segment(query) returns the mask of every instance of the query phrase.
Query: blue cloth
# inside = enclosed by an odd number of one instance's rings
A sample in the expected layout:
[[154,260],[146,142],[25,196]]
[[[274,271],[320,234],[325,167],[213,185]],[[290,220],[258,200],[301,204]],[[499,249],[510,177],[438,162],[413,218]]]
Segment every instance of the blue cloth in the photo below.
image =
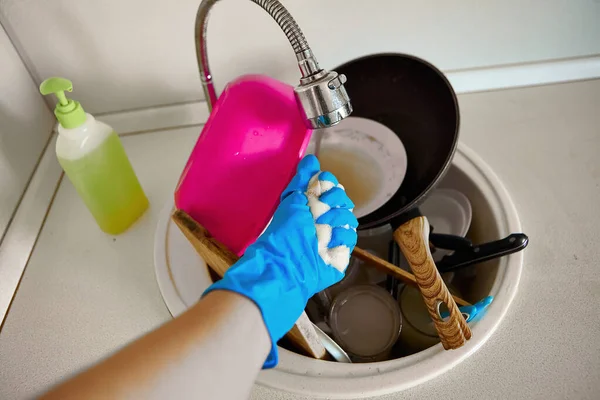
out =
[[[263,368],[272,368],[278,364],[277,343],[292,327],[303,311],[309,298],[318,292],[338,282],[342,279],[349,260],[345,260],[345,266],[341,271],[326,263],[319,254],[316,227],[317,223],[331,226],[331,239],[327,245],[329,249],[346,245],[350,254],[356,244],[357,237],[356,230],[358,223],[352,212],[354,205],[332,174],[327,172],[320,172],[320,164],[315,156],[308,155],[299,163],[296,174],[281,196],[281,201],[267,230],[249,247],[239,261],[228,270],[222,279],[216,282],[207,289],[204,295],[214,290],[227,290],[239,293],[250,299],[259,307],[272,342],[272,348]],[[317,198],[331,209],[315,219],[308,204],[307,190],[312,177],[318,177],[319,182],[330,182],[334,185]]]

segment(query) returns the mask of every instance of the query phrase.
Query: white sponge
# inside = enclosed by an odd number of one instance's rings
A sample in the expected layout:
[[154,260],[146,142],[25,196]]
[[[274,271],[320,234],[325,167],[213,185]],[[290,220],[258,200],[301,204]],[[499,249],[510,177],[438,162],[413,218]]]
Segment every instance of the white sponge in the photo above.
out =
[[[326,264],[332,266],[343,273],[347,267],[350,259],[350,250],[348,246],[342,245],[330,248],[328,246],[331,240],[333,227],[326,224],[317,224],[316,220],[331,209],[329,205],[320,201],[319,196],[337,186],[332,182],[319,180],[320,171],[312,177],[309,182],[306,193],[308,200],[308,204],[315,223],[318,243],[318,253]],[[337,187],[344,189],[342,185],[338,183]],[[344,228],[350,229],[348,225]]]

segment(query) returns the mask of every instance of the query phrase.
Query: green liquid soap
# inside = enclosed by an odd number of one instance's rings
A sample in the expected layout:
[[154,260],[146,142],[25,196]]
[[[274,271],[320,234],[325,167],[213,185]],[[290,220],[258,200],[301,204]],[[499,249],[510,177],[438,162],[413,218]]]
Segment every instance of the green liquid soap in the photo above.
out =
[[143,214],[148,207],[149,203],[138,180],[117,134],[113,131],[100,145],[79,159],[69,159],[58,157],[60,164],[102,230],[107,233],[114,235],[124,232]]

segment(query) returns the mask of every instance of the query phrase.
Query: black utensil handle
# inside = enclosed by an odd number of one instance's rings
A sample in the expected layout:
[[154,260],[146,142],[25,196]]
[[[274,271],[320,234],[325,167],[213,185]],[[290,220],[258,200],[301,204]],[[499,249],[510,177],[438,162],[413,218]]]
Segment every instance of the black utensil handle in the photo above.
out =
[[[389,244],[388,251],[388,261],[396,266],[400,267],[400,249],[396,242],[392,240]],[[398,299],[398,292],[399,280],[395,277],[391,275],[387,275],[386,280],[386,290],[391,294],[394,299]]]
[[528,236],[522,233],[514,233],[503,239],[486,243],[472,247],[468,249],[457,251],[454,254],[443,257],[437,264],[439,272],[447,272],[454,271],[461,268],[486,261],[517,252],[525,248],[528,244]]
[[470,250],[473,246],[472,242],[467,238],[456,235],[436,233],[430,233],[429,238],[430,243],[437,248],[449,250],[455,250],[457,251],[465,249]]

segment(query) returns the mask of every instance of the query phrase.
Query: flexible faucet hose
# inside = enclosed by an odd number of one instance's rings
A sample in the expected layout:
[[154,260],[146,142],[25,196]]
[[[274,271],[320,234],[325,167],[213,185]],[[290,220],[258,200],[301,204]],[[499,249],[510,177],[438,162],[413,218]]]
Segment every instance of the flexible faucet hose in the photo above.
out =
[[[208,15],[211,8],[218,0],[203,0],[200,4],[197,13],[195,27],[195,41],[198,66],[206,100],[210,111],[217,98],[216,92],[213,84],[208,61],[207,48],[207,37]],[[294,51],[297,55],[308,51],[310,52],[310,48],[300,28],[292,16],[278,0],[250,0],[265,10],[277,23],[283,31],[288,39]]]
[[292,16],[278,0],[250,0],[264,9],[277,23],[283,31],[291,44],[295,53],[299,53],[310,49],[302,31]]

